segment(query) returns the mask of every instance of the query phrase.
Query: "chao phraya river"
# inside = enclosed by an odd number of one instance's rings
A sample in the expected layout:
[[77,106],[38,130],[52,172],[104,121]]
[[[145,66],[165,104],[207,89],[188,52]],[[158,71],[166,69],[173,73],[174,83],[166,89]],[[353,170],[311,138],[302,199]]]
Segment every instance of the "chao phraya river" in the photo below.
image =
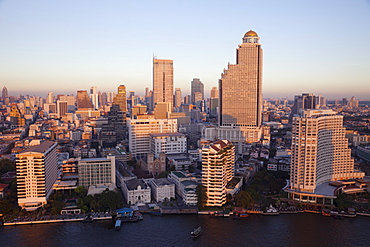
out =
[[[223,246],[231,247],[240,246],[335,246],[370,246],[370,217],[359,216],[351,218],[336,219],[332,217],[324,217],[318,214],[304,213],[297,214],[285,214],[277,216],[267,216],[255,215],[237,220],[231,218],[212,218],[207,215],[169,215],[161,216],[144,215],[144,220],[137,223],[124,223],[119,231],[115,231],[113,222],[108,220],[98,221],[91,223],[74,222],[70,223],[58,223],[0,227],[0,246],[30,246],[34,247],[63,246],[69,247],[74,246],[174,246],[210,246],[214,247]],[[200,225],[203,229],[202,235],[195,239],[191,238],[190,232]]]

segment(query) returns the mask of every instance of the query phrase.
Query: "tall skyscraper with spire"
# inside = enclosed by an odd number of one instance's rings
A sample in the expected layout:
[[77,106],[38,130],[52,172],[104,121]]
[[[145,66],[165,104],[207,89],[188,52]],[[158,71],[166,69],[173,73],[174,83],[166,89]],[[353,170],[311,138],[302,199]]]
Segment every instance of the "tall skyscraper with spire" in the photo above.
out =
[[155,105],[158,102],[167,102],[171,103],[171,107],[173,107],[173,88],[174,84],[173,77],[173,60],[153,59],[153,101]]
[[244,35],[243,42],[237,49],[236,60],[236,64],[229,64],[227,69],[224,70],[219,81],[220,109],[219,126],[238,127],[260,127],[261,123],[262,99],[262,50],[257,33],[251,30]]

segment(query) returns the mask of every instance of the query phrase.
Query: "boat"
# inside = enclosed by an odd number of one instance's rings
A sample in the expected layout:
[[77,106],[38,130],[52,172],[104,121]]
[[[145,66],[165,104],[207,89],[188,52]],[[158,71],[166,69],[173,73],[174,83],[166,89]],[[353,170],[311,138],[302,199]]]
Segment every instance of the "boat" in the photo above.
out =
[[243,213],[239,214],[239,217],[244,218],[244,217],[248,217],[250,215],[247,213]]
[[194,229],[191,233],[192,238],[195,238],[201,235],[202,233],[202,229],[200,225],[199,227]]
[[331,216],[331,214],[329,210],[322,210],[321,214],[322,212],[322,216]]
[[142,214],[138,211],[134,211],[134,216],[138,217],[139,220],[143,220],[143,218]]
[[270,205],[266,210],[266,211],[261,214],[263,215],[270,215],[272,216],[279,215],[279,211],[270,204]]
[[162,213],[157,211],[148,211],[149,214],[156,216],[162,216]]
[[120,230],[122,221],[121,220],[120,218],[117,218],[115,224],[115,230],[118,230],[116,231]]

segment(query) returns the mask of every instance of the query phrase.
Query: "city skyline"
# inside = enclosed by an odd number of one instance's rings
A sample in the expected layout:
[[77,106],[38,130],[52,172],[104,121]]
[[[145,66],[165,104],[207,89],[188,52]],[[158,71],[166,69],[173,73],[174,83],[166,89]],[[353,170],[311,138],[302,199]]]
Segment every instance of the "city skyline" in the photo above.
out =
[[264,59],[264,79],[263,98],[292,98],[296,95],[307,92],[324,95],[328,99],[354,96],[358,99],[368,99],[370,72],[368,68],[370,61],[370,49],[367,44],[370,34],[367,25],[370,19],[370,3],[366,1],[349,2],[345,1],[333,1],[301,3],[290,1],[279,2],[267,1],[262,4],[234,1],[228,3],[227,8],[220,2],[151,2],[129,3],[114,1],[108,4],[99,2],[59,3],[42,1],[30,3],[25,1],[1,1],[0,6],[0,36],[0,64],[2,68],[0,79],[1,85],[7,87],[11,95],[20,94],[33,94],[45,97],[48,91],[59,93],[74,93],[78,90],[87,90],[94,86],[100,91],[114,91],[118,85],[125,84],[128,89],[143,95],[146,87],[151,87],[152,77],[152,56],[174,60],[174,88],[181,88],[185,96],[190,93],[190,83],[193,78],[199,78],[204,84],[207,98],[211,88],[216,85],[228,63],[235,63],[235,55],[232,49],[236,49],[242,34],[251,29],[264,38],[264,48],[267,54]]

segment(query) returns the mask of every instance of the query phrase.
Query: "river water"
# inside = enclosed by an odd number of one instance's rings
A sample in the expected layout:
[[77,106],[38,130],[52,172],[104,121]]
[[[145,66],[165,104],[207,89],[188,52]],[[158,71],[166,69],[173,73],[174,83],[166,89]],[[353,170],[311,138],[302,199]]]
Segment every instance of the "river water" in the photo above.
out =
[[[317,214],[302,213],[298,214],[287,214],[276,216],[265,216],[255,215],[239,220],[231,218],[213,218],[203,215],[167,215],[162,217],[149,215],[144,215],[144,220],[137,223],[124,223],[120,231],[115,231],[112,221],[96,221],[92,223],[86,223],[76,222],[0,227],[0,246],[30,246],[34,247],[41,246],[45,247],[50,246],[149,246],[226,246],[230,247],[239,246],[348,246],[370,246],[370,217],[359,216],[352,218],[336,219],[332,217],[324,217]],[[202,235],[195,239],[191,239],[190,232],[200,225],[203,229]]]

